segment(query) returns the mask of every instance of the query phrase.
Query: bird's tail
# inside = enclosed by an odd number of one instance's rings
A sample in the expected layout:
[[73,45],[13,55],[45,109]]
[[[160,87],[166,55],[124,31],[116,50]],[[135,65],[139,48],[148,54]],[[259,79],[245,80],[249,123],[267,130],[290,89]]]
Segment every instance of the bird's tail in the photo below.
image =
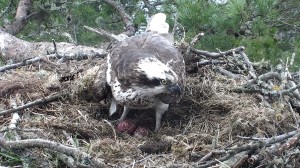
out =
[[154,15],[153,15],[148,22],[148,24],[146,30],[148,33],[149,31],[158,32],[160,34],[168,34],[169,30],[169,25],[170,24],[166,23],[166,15],[163,13],[158,13]]
[[174,39],[173,34],[169,33],[169,25],[170,24],[166,23],[166,15],[163,13],[158,13],[154,15],[153,15],[148,22],[147,29],[146,27],[146,32],[155,32],[166,38],[169,42],[173,43],[174,41]]

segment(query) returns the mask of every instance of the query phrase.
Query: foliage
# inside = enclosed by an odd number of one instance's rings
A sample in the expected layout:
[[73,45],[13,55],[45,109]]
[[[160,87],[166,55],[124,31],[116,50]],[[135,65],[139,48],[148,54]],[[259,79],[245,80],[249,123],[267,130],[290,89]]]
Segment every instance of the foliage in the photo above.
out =
[[[288,7],[297,8],[292,11],[299,14],[300,9],[291,4],[300,3],[295,1],[287,3],[282,7],[283,1],[277,0],[258,0],[254,1],[248,0],[231,0],[224,4],[218,4],[205,0],[190,1],[188,0],[177,0],[176,2],[178,7],[179,21],[186,29],[185,30],[189,40],[190,39],[200,32],[204,32],[205,36],[201,40],[197,47],[206,50],[215,51],[217,48],[221,50],[227,50],[234,47],[242,45],[246,47],[247,53],[251,58],[253,60],[258,61],[265,58],[270,60],[274,63],[280,58],[285,58],[291,56],[294,51],[299,56],[299,45],[296,41],[284,36],[286,34],[292,30],[282,25],[283,20],[288,20],[288,24],[293,25],[298,27],[299,23],[298,19],[292,19],[287,15]],[[299,38],[296,30],[293,37],[294,38]],[[281,17],[284,14],[286,18]]]
[[[85,1],[87,0],[67,1],[60,0],[56,1],[40,0],[38,1],[33,1],[32,9],[31,10],[32,16],[23,31],[18,34],[20,38],[31,41],[50,41],[54,39],[59,42],[62,41],[71,42],[84,45],[95,45],[99,44],[105,40],[104,38],[84,28],[84,25],[96,28],[101,28],[116,34],[121,33],[124,29],[124,25],[121,18],[116,10],[102,1]],[[131,15],[135,14],[138,16],[134,23],[139,24],[142,22],[146,22],[139,11],[136,10],[136,1],[122,0],[125,5],[126,9]],[[9,5],[9,1],[5,0],[4,2],[0,2],[0,9],[10,6],[11,10],[3,16],[7,22],[12,22],[14,18],[15,13],[18,3],[16,2]],[[0,24],[3,25],[3,20]]]
[[2,165],[11,166],[18,165],[22,163],[22,159],[20,158],[21,157],[12,152],[9,151],[5,153],[4,152],[0,152],[0,164]]
[[[188,43],[197,33],[205,32],[205,35],[196,46],[202,50],[216,51],[216,49],[225,50],[242,45],[246,47],[247,53],[253,61],[259,61],[262,59],[270,59],[274,64],[279,58],[284,59],[292,55],[292,53],[300,54],[299,32],[300,22],[298,18],[300,17],[300,2],[296,0],[287,1],[283,0],[229,0],[224,4],[217,4],[210,0],[179,0],[149,1],[153,3],[162,3],[154,9],[145,10],[146,6],[139,0],[119,0],[125,7],[126,12],[133,17],[134,25],[138,28],[145,26],[147,18],[153,13],[160,12],[165,12],[168,16],[168,22],[173,29],[176,16],[179,23],[184,27],[185,35],[185,39]],[[106,39],[88,30],[84,29],[84,25],[97,28],[98,27],[116,34],[121,33],[124,29],[124,25],[122,19],[116,10],[110,5],[102,1],[88,0],[78,0],[74,1],[66,0],[41,0],[33,1],[31,12],[33,14],[27,25],[22,32],[17,35],[23,39],[33,41],[52,41],[50,40],[73,42],[77,44],[88,45],[98,45]],[[18,1],[4,0],[0,2],[1,15],[0,24],[2,24],[13,21]]]

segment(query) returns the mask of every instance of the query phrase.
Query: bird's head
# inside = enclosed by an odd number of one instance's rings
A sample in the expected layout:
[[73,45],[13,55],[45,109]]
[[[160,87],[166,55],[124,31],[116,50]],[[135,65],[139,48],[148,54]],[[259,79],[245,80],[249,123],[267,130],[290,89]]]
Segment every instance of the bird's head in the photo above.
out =
[[145,58],[139,61],[138,67],[137,70],[139,74],[139,82],[144,86],[143,91],[145,95],[154,96],[156,97],[163,102],[168,104],[171,103],[178,103],[182,98],[183,93],[183,89],[178,82],[178,75],[167,65],[163,63],[156,58],[155,57],[151,57],[149,58]]

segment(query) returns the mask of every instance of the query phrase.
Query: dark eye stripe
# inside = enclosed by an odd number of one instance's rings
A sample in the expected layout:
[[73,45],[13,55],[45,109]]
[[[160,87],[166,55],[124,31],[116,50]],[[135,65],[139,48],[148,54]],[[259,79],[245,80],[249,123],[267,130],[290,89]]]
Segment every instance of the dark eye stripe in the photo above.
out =
[[149,80],[145,74],[141,74],[139,77],[139,80],[138,80],[140,84],[144,84],[143,85],[152,87],[160,85],[160,80],[156,78],[150,80],[150,78]]

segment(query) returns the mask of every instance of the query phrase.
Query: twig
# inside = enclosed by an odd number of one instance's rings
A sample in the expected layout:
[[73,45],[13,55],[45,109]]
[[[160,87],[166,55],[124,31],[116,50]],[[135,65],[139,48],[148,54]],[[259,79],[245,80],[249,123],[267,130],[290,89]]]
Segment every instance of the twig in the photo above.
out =
[[204,33],[202,32],[200,33],[198,33],[191,41],[187,49],[186,53],[187,55],[190,54],[191,48],[193,48],[196,43],[200,40],[200,37],[204,36]]
[[30,102],[24,105],[14,108],[6,110],[0,111],[0,115],[3,115],[15,112],[21,110],[31,107],[36,105],[43,104],[55,101],[64,96],[69,95],[65,93],[58,93],[60,94],[56,94],[54,95],[48,96],[44,98],[39,99],[32,102]]
[[300,130],[297,130],[284,134],[277,136],[273,136],[275,137],[268,138],[263,141],[256,142],[252,144],[244,145],[239,147],[235,147],[226,149],[224,149],[231,153],[232,152],[237,153],[235,152],[240,152],[252,149],[259,148],[265,146],[269,146],[269,145],[277,143],[289,138],[295,135],[296,134],[298,134]]
[[252,166],[253,165],[257,163],[262,160],[263,160],[263,156],[260,154],[255,154],[257,155],[253,155],[249,158],[248,159],[248,164],[249,162]]
[[55,52],[58,56],[57,52],[57,48],[56,43],[54,39],[52,39],[52,41],[54,48],[54,54]]
[[[19,113],[18,115],[17,110],[14,114],[13,112],[12,118],[8,127],[9,130],[13,130],[17,127],[16,125],[18,121],[20,118]],[[16,108],[17,106],[17,105],[16,101],[12,99],[10,102],[10,104],[12,108]]]
[[219,167],[223,167],[226,168],[224,167],[228,168],[232,168],[230,166],[217,159],[214,159],[221,165],[223,165]]
[[281,94],[284,95],[291,93],[297,89],[299,89],[300,88],[300,84],[296,85],[288,89],[283,90],[282,89]]
[[[253,150],[259,148],[266,147],[264,146],[269,146],[276,143],[281,142],[284,140],[294,136],[297,134],[298,135],[300,134],[300,130],[296,130],[291,132],[277,136],[265,139],[265,140],[257,142],[250,142],[249,144],[238,147],[226,148],[224,149],[226,152],[228,154],[218,159],[220,161],[224,161],[229,159],[235,155],[242,152],[247,151]],[[209,162],[208,162],[197,167],[199,167],[199,168],[212,166],[214,164],[218,163],[218,162],[214,160]],[[199,160],[205,160],[213,155],[209,153],[201,159]],[[223,152],[222,149],[221,151]],[[206,159],[203,159],[204,158]]]
[[62,56],[58,54],[51,54],[44,56],[40,56],[28,59],[21,62],[8,65],[2,66],[0,68],[0,72],[3,72],[11,69],[15,69],[19,67],[32,64],[39,61],[45,61],[49,59],[59,59],[64,58],[63,62],[64,61],[69,60],[74,60],[72,59],[79,60],[96,57],[102,56],[106,55],[106,53],[102,55],[97,55],[97,53],[94,54],[96,55],[89,55],[91,56],[83,55],[79,55],[69,54],[71,55],[65,54]]
[[299,120],[298,120],[294,110],[293,109],[290,102],[286,102],[288,105],[290,113],[291,112],[296,125],[296,128],[299,129]]
[[213,165],[223,161],[227,160],[233,156],[233,154],[228,154],[218,159],[218,161],[216,160],[210,161],[202,165],[196,166],[194,167],[199,168],[206,168]]
[[203,162],[207,160],[212,157],[212,156],[217,155],[225,154],[227,152],[224,150],[214,150],[216,151],[212,151],[208,153],[199,160],[198,162]]
[[280,82],[283,80],[278,72],[269,72],[261,75],[257,78],[249,81],[248,83],[251,84],[255,83],[259,81],[266,81],[266,80],[275,78],[276,79]]
[[250,76],[255,79],[257,78],[256,72],[253,67],[247,55],[242,51],[240,53],[241,56],[244,60],[244,62],[247,67],[247,68],[249,71]]
[[[44,59],[45,57],[43,56],[39,56],[41,57],[37,57],[26,60],[23,61],[18,63],[7,65],[0,67],[0,72],[3,72],[8,70],[17,68],[23,66],[32,64],[32,63],[40,61]],[[48,57],[50,58],[51,57],[57,57],[54,55],[49,55]]]
[[87,26],[84,25],[84,29],[85,28],[96,33],[104,36],[110,39],[112,39],[116,41],[120,41],[125,40],[123,39],[127,37],[126,36],[125,34],[117,35],[110,33],[102,29],[98,28],[97,29]]
[[297,148],[292,151],[288,153],[287,154],[285,164],[289,163],[292,159],[293,161],[293,157],[295,160],[295,158],[299,158],[300,152],[298,148]]
[[14,130],[24,132],[40,132],[44,130],[42,129],[28,129],[14,128],[3,127],[0,131],[0,133],[6,132],[6,131],[10,130]]
[[192,39],[190,43],[190,47],[192,47],[199,41],[202,36],[204,36],[204,34],[205,33],[201,32],[199,33]]
[[238,168],[242,167],[242,166],[248,159],[248,152],[244,152],[243,154],[242,152],[239,158],[236,159],[238,159],[235,164],[230,167],[234,168]]
[[222,56],[226,55],[224,56],[231,55],[234,53],[238,53],[242,52],[245,48],[246,47],[241,46],[224,52],[220,52],[216,53],[217,52],[211,52],[200,50],[193,48],[191,48],[191,52],[195,52],[193,53],[198,54],[208,57],[215,58],[224,57]]
[[194,63],[190,63],[192,64],[189,66],[190,67],[188,68],[193,70],[199,68],[197,67],[201,67],[207,65],[213,65],[222,64],[226,64],[226,62],[221,60],[202,60],[202,61]]
[[285,151],[294,146],[298,143],[299,143],[300,136],[300,132],[299,132],[296,134],[285,143],[279,147],[278,151],[278,155],[279,153],[280,155]]
[[196,63],[197,67],[207,65],[214,64],[212,65],[217,64],[226,64],[226,62],[225,61],[217,60],[203,60],[201,61]]
[[[14,129],[17,128],[17,124],[20,119],[18,112],[19,111],[17,111],[13,113],[12,118],[9,124],[7,132],[4,132],[4,137],[9,134],[10,138],[10,139],[19,140],[21,139],[16,130]],[[10,103],[9,103],[11,108],[13,108],[17,107],[17,100],[20,95],[21,94],[16,94],[15,98],[10,99]]]
[[120,3],[118,3],[113,0],[103,0],[107,3],[114,7],[119,13],[126,26],[126,30],[125,34],[128,36],[130,36],[134,35],[135,31],[136,31],[134,25],[132,21],[132,19],[126,12],[124,6]]
[[88,160],[92,163],[91,164],[97,167],[103,167],[105,163],[103,163],[97,159],[91,158],[87,153],[83,152],[77,148],[75,148],[63,145],[63,144],[52,141],[41,139],[32,139],[13,141],[7,141],[2,137],[0,137],[0,146],[7,150],[17,149],[32,148],[38,147],[39,148],[47,148],[57,152],[72,156],[75,159],[79,159],[79,161],[84,161]]
[[241,79],[241,75],[232,73],[233,72],[228,71],[225,69],[221,67],[217,67],[217,68],[221,74],[225,75],[230,78],[237,79]]
[[[287,81],[287,83],[284,82],[283,85],[286,85],[290,87],[296,87],[296,83],[293,81],[288,79],[291,79],[291,76],[289,72],[288,71],[288,75],[289,77],[283,81]],[[300,94],[298,89],[297,89],[293,91],[292,94],[296,99],[300,100]]]
[[249,140],[260,141],[266,140],[266,138],[262,138],[248,137],[240,136],[238,135],[237,137],[245,140]]
[[113,126],[110,122],[104,119],[103,121],[109,125],[113,132],[114,137],[115,141],[117,137],[115,128]]
[[79,167],[75,164],[75,160],[73,158],[61,153],[55,152],[56,155],[59,159],[60,160],[69,167],[72,168],[74,168]]

